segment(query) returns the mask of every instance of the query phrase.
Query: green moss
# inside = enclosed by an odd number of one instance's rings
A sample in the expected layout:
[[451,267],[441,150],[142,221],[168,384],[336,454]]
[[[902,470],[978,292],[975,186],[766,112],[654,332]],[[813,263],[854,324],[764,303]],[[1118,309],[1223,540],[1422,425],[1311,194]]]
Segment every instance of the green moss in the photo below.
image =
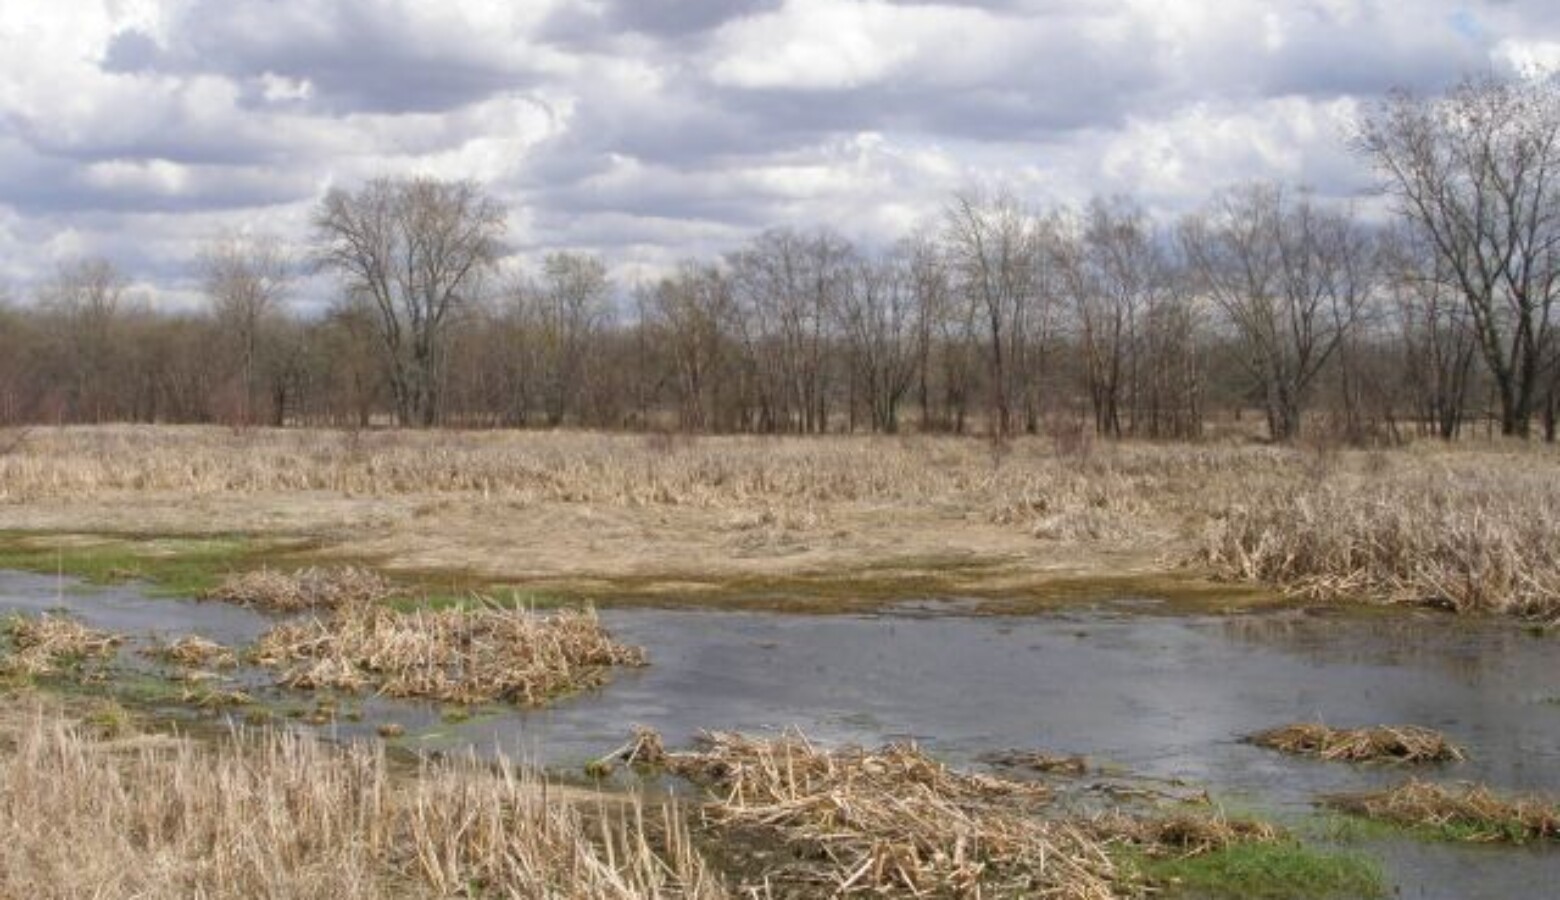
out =
[[1322,900],[1326,898],[1380,898],[1387,894],[1386,882],[1378,864],[1361,854],[1350,852],[1325,852],[1312,849],[1296,841],[1265,844],[1239,844],[1224,850],[1184,859],[1150,861],[1142,865],[1143,875],[1154,884],[1162,886],[1167,897],[1238,898],[1245,900]]
[[282,561],[315,546],[305,541],[258,541],[239,536],[172,537],[57,535],[0,532],[0,568],[68,576],[86,583],[77,590],[130,581],[144,581],[152,584],[151,594],[166,596],[193,596],[215,587],[228,574]]

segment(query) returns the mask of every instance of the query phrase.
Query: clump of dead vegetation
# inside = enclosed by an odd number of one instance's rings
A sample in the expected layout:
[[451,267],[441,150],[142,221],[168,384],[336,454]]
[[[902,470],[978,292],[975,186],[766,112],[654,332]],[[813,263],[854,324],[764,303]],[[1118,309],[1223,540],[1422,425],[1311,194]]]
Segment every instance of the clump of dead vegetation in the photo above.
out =
[[1164,815],[1141,816],[1112,811],[1097,816],[1088,822],[1089,831],[1099,840],[1133,846],[1151,858],[1185,858],[1226,850],[1237,845],[1274,843],[1286,839],[1285,832],[1273,825],[1259,820],[1227,817],[1221,814],[1181,812]]
[[704,734],[696,751],[666,752],[653,737],[644,734],[628,758],[661,767],[709,788],[719,799],[705,807],[705,818],[724,831],[761,831],[781,840],[801,857],[777,870],[764,873],[769,882],[811,885],[815,891],[838,894],[873,893],[1110,898],[1123,876],[1104,846],[1076,825],[1044,821],[1034,814],[1052,795],[1044,786],[953,772],[910,745],[893,745],[874,751],[855,748],[823,750],[792,731],[774,740],[724,733]]
[[1417,780],[1380,791],[1336,795],[1323,799],[1326,806],[1347,813],[1403,826],[1426,829],[1446,838],[1474,842],[1500,842],[1523,843],[1536,840],[1560,840],[1560,805],[1535,797],[1502,797],[1484,786],[1469,784],[1448,786]]
[[1441,606],[1461,612],[1483,612],[1551,619],[1560,617],[1560,481],[1542,467],[1525,470],[1514,467],[1499,474],[1445,471],[1417,477],[1358,482],[1346,480],[1317,487],[1254,491],[1249,499],[1230,508],[1209,531],[1203,550],[1203,559],[1225,577],[1274,585],[1292,594],[1319,599],[1364,599]]
[[203,594],[203,599],[216,600],[281,613],[311,610],[332,610],[351,605],[378,602],[391,595],[394,587],[382,575],[369,569],[351,566],[324,568],[314,567],[288,572],[265,568],[228,576],[221,584]]
[[822,749],[794,730],[770,739],[727,733],[704,733],[691,751],[670,752],[656,732],[640,729],[630,743],[613,755],[616,760],[667,771],[705,787],[712,797],[703,810],[706,823],[720,835],[720,845],[740,858],[743,846],[784,844],[792,854],[781,862],[767,856],[745,869],[768,890],[793,891],[797,896],[834,895],[1102,898],[1139,897],[1149,889],[1136,867],[1119,863],[1116,851],[1127,845],[1157,858],[1199,855],[1245,842],[1277,840],[1280,834],[1267,826],[1193,814],[1137,818],[1119,812],[1086,818],[1054,813],[1051,788],[1038,783],[954,771],[906,743],[870,750],[857,747]]
[[1025,770],[1048,774],[1071,776],[1082,776],[1089,771],[1088,759],[1080,755],[1061,755],[1029,750],[1008,750],[985,754],[979,760],[993,766],[1004,768]]
[[142,651],[150,657],[179,666],[189,668],[231,668],[237,664],[237,656],[231,649],[221,644],[196,635],[188,635],[158,647]]
[[1438,731],[1417,726],[1382,726],[1363,728],[1334,728],[1318,723],[1296,723],[1259,732],[1248,737],[1249,742],[1258,746],[1296,755],[1309,756],[1331,761],[1360,762],[1389,762],[1406,764],[1456,762],[1466,759],[1465,751]]
[[544,897],[577,900],[718,900],[728,894],[693,848],[676,810],[601,809],[588,821],[563,795],[503,760],[482,763],[468,757],[425,762],[415,774],[391,767],[379,746],[335,747],[285,732],[239,737],[211,746],[169,737],[102,742],[47,711],[35,709],[7,719],[0,744],[0,896],[41,898],[112,897],[281,897],[326,900],[443,896]]
[[89,660],[103,660],[112,658],[124,640],[123,636],[90,628],[71,618],[46,613],[37,617],[13,616],[4,623],[3,630],[9,640],[10,652],[0,659],[0,667],[6,674],[30,676],[52,674],[67,666]]
[[559,695],[604,685],[612,667],[645,665],[644,651],[616,642],[601,625],[593,610],[566,610],[548,615],[490,604],[471,609],[401,612],[378,606],[355,604],[341,607],[327,617],[280,625],[263,635],[253,656],[258,663],[281,670],[281,683],[297,689],[375,690],[384,694],[464,704],[498,701],[537,706]]

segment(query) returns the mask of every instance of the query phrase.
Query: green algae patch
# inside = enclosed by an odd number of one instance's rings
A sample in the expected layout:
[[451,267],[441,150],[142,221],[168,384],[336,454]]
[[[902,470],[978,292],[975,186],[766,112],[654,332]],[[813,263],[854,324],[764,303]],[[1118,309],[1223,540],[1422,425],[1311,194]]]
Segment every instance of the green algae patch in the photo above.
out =
[[0,568],[75,578],[90,587],[137,581],[149,583],[152,595],[190,597],[211,589],[229,574],[284,560],[314,549],[315,543],[303,540],[256,540],[241,536],[109,536],[74,534],[0,533]]
[[1293,840],[1274,843],[1239,843],[1213,852],[1186,858],[1147,861],[1140,864],[1145,878],[1162,889],[1162,896],[1170,898],[1213,898],[1235,900],[1330,900],[1348,898],[1376,898],[1388,896],[1388,887],[1380,866],[1369,857],[1357,852],[1319,851]]

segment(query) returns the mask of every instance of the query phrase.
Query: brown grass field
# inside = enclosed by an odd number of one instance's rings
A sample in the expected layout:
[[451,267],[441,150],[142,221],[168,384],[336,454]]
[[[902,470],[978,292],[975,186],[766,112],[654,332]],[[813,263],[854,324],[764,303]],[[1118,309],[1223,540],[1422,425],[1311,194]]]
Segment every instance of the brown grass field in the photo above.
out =
[[164,535],[229,534],[310,539],[319,562],[363,562],[388,571],[613,599],[650,598],[659,602],[757,601],[849,605],[874,600],[967,595],[1042,603],[1083,593],[1143,592],[1231,599],[1243,583],[1313,600],[1380,600],[1553,618],[1560,609],[1560,454],[1551,447],[1500,443],[1418,444],[1391,452],[1272,447],[1231,441],[1196,445],[1090,444],[1068,448],[1038,437],[996,446],[979,439],[927,437],[691,438],[592,433],[235,431],[217,428],[113,426],[33,430],[0,459],[0,530],[46,542],[77,534]]

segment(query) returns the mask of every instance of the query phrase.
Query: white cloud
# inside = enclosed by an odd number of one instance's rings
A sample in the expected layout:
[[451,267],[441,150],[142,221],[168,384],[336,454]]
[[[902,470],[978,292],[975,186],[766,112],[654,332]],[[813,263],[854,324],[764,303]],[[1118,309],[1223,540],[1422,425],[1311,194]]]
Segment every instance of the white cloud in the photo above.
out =
[[1352,194],[1364,174],[1340,139],[1358,106],[1394,84],[1431,92],[1478,68],[1560,70],[1560,9],[1538,0],[1400,3],[1378,0],[1008,0],[998,3],[898,0],[719,0],[694,6],[669,0],[515,1],[494,0],[5,0],[0,14],[0,278],[24,287],[70,254],[109,254],[153,294],[187,298],[191,263],[202,242],[227,229],[267,230],[304,242],[312,205],[325,187],[411,171],[481,180],[511,208],[511,242],[529,258],[556,247],[601,250],[626,281],[690,256],[723,251],[765,225],[829,225],[858,241],[886,241],[939,211],[955,189],[1006,183],[1035,202],[1078,201],[1093,193],[1134,192],[1167,214],[1188,209],[1224,182],[1269,177],[1309,183],[1323,193]]

